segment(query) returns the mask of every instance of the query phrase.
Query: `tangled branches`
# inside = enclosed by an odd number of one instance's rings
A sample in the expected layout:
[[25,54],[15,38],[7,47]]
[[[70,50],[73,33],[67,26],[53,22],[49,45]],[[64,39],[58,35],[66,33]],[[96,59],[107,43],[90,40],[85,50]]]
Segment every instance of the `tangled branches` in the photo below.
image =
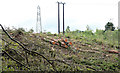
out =
[[[3,31],[8,37],[8,38],[18,44],[23,50],[24,52],[25,50],[25,55],[26,53],[25,58],[27,63],[28,63],[28,59],[27,55],[29,54],[30,55],[34,55],[32,54],[40,56],[44,59],[53,67],[54,71],[58,71],[55,69],[54,62],[55,61],[57,61],[68,65],[70,65],[65,62],[66,61],[56,60],[50,60],[48,59],[43,55],[39,53],[28,49],[24,47],[23,43],[20,42],[12,38],[8,33],[3,27],[0,23],[0,25]],[[4,50],[3,51],[4,55],[5,54],[11,59],[22,66],[26,67],[26,68],[30,69],[30,67],[25,66],[25,65],[14,58]],[[7,42],[9,46],[11,43]],[[4,40],[5,42],[5,39],[1,39]],[[19,53],[18,55],[20,55]],[[14,49],[13,48],[13,50],[14,50]]]

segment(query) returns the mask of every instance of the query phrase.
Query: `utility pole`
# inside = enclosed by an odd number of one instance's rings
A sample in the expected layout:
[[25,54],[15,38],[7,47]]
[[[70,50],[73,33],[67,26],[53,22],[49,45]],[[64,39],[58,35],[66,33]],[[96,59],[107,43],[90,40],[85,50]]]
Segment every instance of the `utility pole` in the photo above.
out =
[[63,4],[63,36],[65,32],[64,29],[64,4],[66,3],[58,2],[57,1],[58,5],[58,34],[60,34],[60,4]]
[[63,36],[65,32],[64,29],[64,4],[66,3],[62,3],[63,5]]
[[60,34],[60,5],[59,7],[60,2],[56,2],[58,3],[58,34]]
[[119,51],[118,56],[119,62],[118,60],[119,69],[120,67],[120,2],[118,2],[118,53]]

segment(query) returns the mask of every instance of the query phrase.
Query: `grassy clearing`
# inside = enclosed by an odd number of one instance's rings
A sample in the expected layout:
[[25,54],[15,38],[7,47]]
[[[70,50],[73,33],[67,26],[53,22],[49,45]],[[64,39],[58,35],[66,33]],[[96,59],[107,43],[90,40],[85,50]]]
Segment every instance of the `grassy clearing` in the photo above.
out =
[[[47,70],[48,71],[55,70],[59,71],[63,70],[68,71],[91,71],[120,71],[120,69],[118,65],[118,55],[107,52],[104,50],[113,50],[111,49],[117,50],[118,45],[117,32],[118,34],[117,30],[113,31],[108,31],[103,34],[102,31],[103,30],[98,30],[94,33],[90,32],[92,31],[78,32],[74,31],[69,33],[66,33],[65,36],[61,35],[51,34],[50,33],[44,34],[36,34],[25,32],[24,31],[22,35],[17,35],[16,37],[17,31],[8,31],[8,33],[14,33],[10,35],[12,36],[12,37],[22,43],[25,47],[26,48],[32,51],[38,52],[39,53],[45,56],[54,66],[54,67],[51,65],[42,57],[36,54],[31,54],[27,53],[27,60],[26,58],[26,54],[24,50],[16,43],[10,40],[3,31],[3,37],[1,37],[5,40],[2,43],[2,49],[5,51],[15,59],[26,66],[30,68],[29,69],[25,67],[22,66],[14,61],[9,57],[5,54],[3,54],[2,59],[2,70],[5,71],[28,70],[32,71],[35,70],[39,71],[43,71]],[[51,44],[47,41],[49,40],[51,40],[47,38],[59,39],[63,38],[64,40],[66,37],[69,42],[72,42],[72,46],[68,47],[69,48],[64,48],[61,46]],[[43,40],[44,37],[46,41]]]

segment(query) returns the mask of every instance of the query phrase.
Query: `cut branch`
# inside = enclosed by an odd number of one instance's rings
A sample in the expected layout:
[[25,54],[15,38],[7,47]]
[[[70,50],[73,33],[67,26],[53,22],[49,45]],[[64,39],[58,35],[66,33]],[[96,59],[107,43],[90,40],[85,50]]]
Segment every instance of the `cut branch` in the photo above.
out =
[[39,55],[43,58],[49,63],[52,65],[54,70],[56,71],[56,68],[55,70],[54,66],[46,57],[39,53],[26,49],[23,45],[23,44],[16,40],[11,37],[3,27],[0,23],[1,29],[2,27],[3,32],[5,32],[8,37],[13,41],[17,43],[27,52],[30,52],[27,54],[31,54],[31,53]]
[[83,52],[95,53],[100,53],[100,52],[92,50],[86,50],[78,49],[78,51]]
[[63,63],[68,65],[71,66],[71,64],[65,63],[67,62],[60,60],[56,59],[54,60],[48,60],[51,61],[55,61]]
[[[24,59],[25,59],[20,53],[20,51],[17,52],[16,50],[11,48],[11,50],[14,50],[14,52]],[[19,53],[18,54],[18,52],[19,52]]]
[[29,68],[26,66],[24,66],[26,65],[19,62],[19,61],[15,59],[11,56],[5,51],[3,50],[4,53],[10,58],[14,61],[22,66],[27,67],[25,68],[31,69]]

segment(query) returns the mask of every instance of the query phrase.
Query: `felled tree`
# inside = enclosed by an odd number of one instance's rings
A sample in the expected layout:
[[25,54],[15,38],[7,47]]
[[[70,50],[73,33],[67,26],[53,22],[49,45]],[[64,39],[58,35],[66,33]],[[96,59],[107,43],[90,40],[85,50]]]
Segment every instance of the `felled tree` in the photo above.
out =
[[105,26],[105,31],[104,32],[108,30],[114,31],[115,29],[115,28],[112,22],[108,22]]

